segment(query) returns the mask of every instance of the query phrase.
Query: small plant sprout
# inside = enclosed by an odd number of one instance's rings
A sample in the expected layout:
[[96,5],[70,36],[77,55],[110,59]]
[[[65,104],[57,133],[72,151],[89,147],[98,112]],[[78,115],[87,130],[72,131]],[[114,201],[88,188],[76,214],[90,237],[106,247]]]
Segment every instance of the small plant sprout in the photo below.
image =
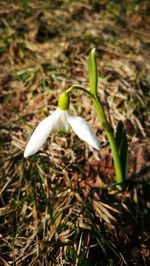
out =
[[78,116],[72,115],[70,111],[69,110],[69,102],[70,104],[69,96],[69,92],[65,91],[60,96],[57,109],[49,116],[42,121],[37,127],[33,133],[25,149],[24,153],[24,157],[27,157],[34,154],[35,153],[41,148],[42,148],[48,137],[51,132],[55,129],[59,131],[68,132],[70,128],[71,127],[78,137],[86,142],[93,147],[98,150],[100,149],[100,144],[98,139],[91,127],[84,119]]
[[94,105],[98,115],[101,123],[105,131],[108,138],[114,162],[115,171],[116,175],[116,182],[119,184],[125,182],[127,176],[128,170],[128,148],[126,135],[123,124],[120,120],[118,124],[116,136],[115,137],[111,126],[107,120],[103,107],[98,95],[97,89],[98,79],[95,49],[92,49],[89,60],[88,69],[89,75],[90,91],[80,86],[73,86],[63,92],[60,96],[58,102],[58,106],[56,110],[49,116],[42,121],[37,127],[33,133],[25,149],[24,153],[24,157],[31,156],[42,148],[48,137],[51,132],[55,129],[61,131],[68,132],[71,127],[78,137],[86,142],[93,147],[98,150],[100,149],[100,143],[97,137],[93,131],[91,127],[82,117],[76,116],[71,113],[69,109],[70,99],[69,95],[73,89],[78,89],[89,95]]

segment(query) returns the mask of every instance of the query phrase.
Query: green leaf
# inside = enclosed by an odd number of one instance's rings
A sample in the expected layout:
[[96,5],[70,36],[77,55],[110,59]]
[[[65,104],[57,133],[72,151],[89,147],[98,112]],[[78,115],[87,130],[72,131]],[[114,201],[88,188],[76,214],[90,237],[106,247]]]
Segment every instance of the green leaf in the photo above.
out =
[[124,128],[122,121],[120,120],[118,123],[116,134],[116,143],[118,150],[119,153],[120,151],[122,145],[122,141],[123,139],[122,140]]
[[124,181],[126,180],[128,173],[128,145],[126,133],[124,128],[123,123],[124,122],[120,121],[118,123],[116,135],[116,141],[118,152],[120,159],[122,171]]
[[95,52],[95,48],[93,48],[90,54],[89,59],[88,69],[89,79],[90,88],[90,92],[95,96],[97,95],[97,86],[98,80],[97,69],[96,56]]

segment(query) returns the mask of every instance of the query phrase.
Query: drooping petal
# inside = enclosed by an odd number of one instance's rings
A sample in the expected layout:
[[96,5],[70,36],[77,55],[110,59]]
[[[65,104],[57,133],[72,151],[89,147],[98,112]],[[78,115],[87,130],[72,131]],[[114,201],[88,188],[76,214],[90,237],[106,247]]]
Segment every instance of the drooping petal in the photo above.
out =
[[66,111],[64,111],[60,109],[61,112],[60,113],[59,117],[55,126],[55,129],[60,132],[68,132],[70,128],[70,126],[67,120],[67,112],[69,111],[64,110]]
[[93,147],[98,150],[100,149],[100,145],[99,141],[97,137],[93,131],[90,125],[82,118],[81,117],[72,115],[68,110],[67,112],[67,119],[69,123],[73,130],[79,138],[83,140]]
[[60,109],[57,108],[51,115],[46,118],[38,125],[30,138],[30,139],[26,147],[24,152],[24,156],[25,158],[34,154],[35,153],[43,146],[49,135],[52,131],[54,128],[56,123],[59,118],[60,113]]

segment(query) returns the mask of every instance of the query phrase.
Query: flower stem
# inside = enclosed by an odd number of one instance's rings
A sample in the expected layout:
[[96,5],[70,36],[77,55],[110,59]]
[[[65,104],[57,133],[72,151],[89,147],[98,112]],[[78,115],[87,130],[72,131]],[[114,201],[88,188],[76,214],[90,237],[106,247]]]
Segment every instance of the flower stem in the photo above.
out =
[[97,92],[98,76],[96,58],[96,52],[94,47],[90,53],[88,67],[89,79],[90,87],[90,91],[93,97],[92,98],[94,105],[99,116],[99,118],[106,132],[110,145],[114,162],[115,169],[116,175],[116,182],[118,183],[122,183],[124,180],[123,176],[123,172],[120,158],[117,145],[116,140],[114,136],[113,131],[110,125],[107,120],[102,104],[98,96]]
[[98,95],[95,95],[94,99],[93,100],[94,105],[99,116],[99,118],[106,132],[110,145],[114,162],[115,169],[116,175],[116,182],[118,183],[122,183],[124,181],[121,166],[121,164],[117,148],[115,137],[114,137],[112,129],[106,118],[103,108],[103,107],[99,99]]
[[84,92],[89,95],[92,99],[94,98],[93,94],[83,87],[79,85],[74,85],[72,86],[66,90],[67,93],[71,92],[73,89],[76,89]]

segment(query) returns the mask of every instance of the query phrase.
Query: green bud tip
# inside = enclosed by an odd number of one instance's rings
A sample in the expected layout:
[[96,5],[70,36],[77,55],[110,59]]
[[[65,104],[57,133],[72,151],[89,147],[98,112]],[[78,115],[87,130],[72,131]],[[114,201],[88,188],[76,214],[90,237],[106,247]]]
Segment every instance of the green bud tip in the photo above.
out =
[[70,101],[69,94],[68,92],[64,91],[60,96],[58,100],[58,106],[60,109],[65,111],[66,110],[69,108]]

